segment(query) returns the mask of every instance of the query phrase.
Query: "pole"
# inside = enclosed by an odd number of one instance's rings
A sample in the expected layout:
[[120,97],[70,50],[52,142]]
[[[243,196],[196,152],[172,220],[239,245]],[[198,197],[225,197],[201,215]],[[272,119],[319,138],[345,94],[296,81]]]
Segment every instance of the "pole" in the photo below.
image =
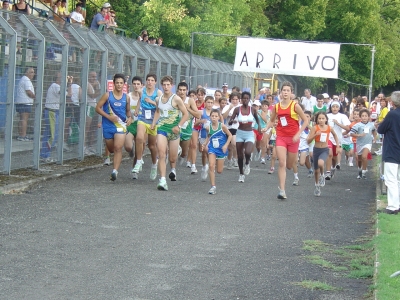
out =
[[194,33],[196,32],[192,32],[191,35],[191,48],[190,55],[189,72],[189,84],[188,82],[189,89],[189,91],[191,87],[192,71],[192,65],[193,51],[194,37]]
[[373,78],[374,64],[374,56],[376,51],[375,49],[375,45],[373,45],[372,48],[371,53],[372,51],[371,68],[370,80],[369,91],[369,103],[371,103],[372,87]]

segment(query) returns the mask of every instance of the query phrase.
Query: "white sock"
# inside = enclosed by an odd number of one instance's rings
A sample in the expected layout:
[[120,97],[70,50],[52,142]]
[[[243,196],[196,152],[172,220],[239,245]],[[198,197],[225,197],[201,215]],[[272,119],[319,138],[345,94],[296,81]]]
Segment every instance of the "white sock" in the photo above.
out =
[[165,177],[161,177],[160,180],[161,181],[165,181],[167,179]]
[[157,168],[157,164],[152,164],[152,168]]
[[176,169],[175,168],[171,168],[171,172],[176,172]]
[[116,174],[119,172],[115,169],[113,169],[113,173],[117,173]]
[[298,179],[298,173],[294,173],[294,178],[297,179]]
[[351,163],[353,162],[353,157],[349,157],[348,162]]

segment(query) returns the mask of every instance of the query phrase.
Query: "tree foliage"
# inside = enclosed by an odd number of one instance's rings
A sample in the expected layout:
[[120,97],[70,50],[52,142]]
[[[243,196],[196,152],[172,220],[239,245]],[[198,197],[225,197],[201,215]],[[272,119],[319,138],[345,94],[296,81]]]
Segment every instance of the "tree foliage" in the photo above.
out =
[[[230,62],[234,62],[235,48],[235,36],[251,36],[286,39],[325,41],[343,43],[375,44],[374,88],[393,84],[400,79],[400,35],[400,0],[149,0],[145,1],[135,0],[109,0],[116,12],[119,25],[137,34],[143,29],[147,29],[151,37],[163,36],[165,46],[190,52],[191,37],[193,32],[218,34],[223,36],[195,34],[193,42],[195,54]],[[346,81],[368,85],[370,77],[372,48],[368,46],[342,45],[339,64],[339,77],[345,81],[335,80],[336,89],[348,89]],[[324,79],[307,79],[299,77],[298,82],[321,88],[328,81]]]

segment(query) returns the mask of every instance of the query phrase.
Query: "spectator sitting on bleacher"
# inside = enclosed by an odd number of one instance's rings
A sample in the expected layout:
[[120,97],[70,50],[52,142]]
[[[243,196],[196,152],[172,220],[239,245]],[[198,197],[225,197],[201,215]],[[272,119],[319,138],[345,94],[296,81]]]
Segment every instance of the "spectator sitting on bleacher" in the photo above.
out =
[[69,19],[70,15],[68,11],[67,4],[67,0],[62,0],[61,3],[61,4],[58,8],[58,15],[59,15],[67,20],[67,22],[71,21]]
[[31,14],[31,10],[29,5],[23,0],[19,0],[19,2],[14,4],[12,8],[12,10],[17,12],[29,15]]
[[163,41],[162,37],[158,37],[157,40],[157,45],[160,46],[165,46],[163,45]]
[[96,31],[99,29],[100,25],[104,24],[107,25],[107,20],[106,22],[105,18],[104,18],[107,12],[107,8],[103,8],[105,7],[101,8],[101,11],[94,16],[92,21],[91,24],[90,29]]
[[142,37],[142,42],[149,43],[149,38],[147,34],[144,34]]
[[149,44],[152,45],[157,45],[156,42],[156,38],[152,37],[149,39]]
[[[8,11],[10,10],[9,1],[10,0],[4,0],[2,4],[2,9]],[[2,16],[6,21],[10,20],[10,16],[9,13],[5,12],[0,12],[0,16]]]
[[72,12],[70,16],[71,22],[72,23],[78,23],[82,25],[86,24],[85,23],[85,20],[81,12],[82,12],[82,4],[80,3],[79,2],[76,6],[75,11]]

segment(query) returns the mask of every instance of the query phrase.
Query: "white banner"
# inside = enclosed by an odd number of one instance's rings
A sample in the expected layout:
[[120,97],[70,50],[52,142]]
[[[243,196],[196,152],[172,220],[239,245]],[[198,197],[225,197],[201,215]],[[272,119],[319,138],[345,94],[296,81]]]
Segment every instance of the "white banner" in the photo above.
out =
[[317,77],[330,78],[338,78],[338,67],[340,48],[340,44],[334,43],[305,42],[293,41],[273,40],[257,38],[237,38],[237,44],[234,71],[280,74]]

